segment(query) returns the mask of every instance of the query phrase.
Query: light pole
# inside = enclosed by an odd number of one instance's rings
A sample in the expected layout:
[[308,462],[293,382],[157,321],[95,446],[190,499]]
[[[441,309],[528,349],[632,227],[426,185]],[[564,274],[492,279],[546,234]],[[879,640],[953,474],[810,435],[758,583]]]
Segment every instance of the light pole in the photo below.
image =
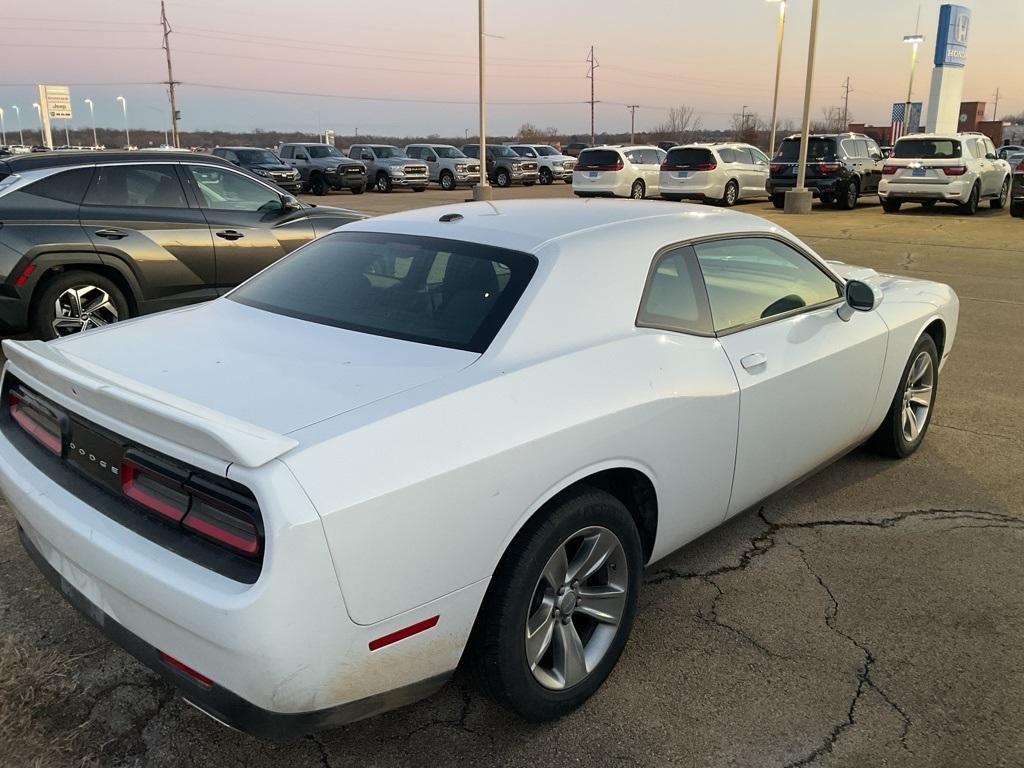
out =
[[486,159],[486,126],[485,103],[485,0],[478,0],[478,34],[479,122],[479,130],[480,182],[474,187],[473,200],[490,200],[492,193],[487,176]]
[[2,144],[6,147],[7,143],[6,136],[6,132],[4,118],[4,112],[3,108],[0,108],[0,136],[2,136]]
[[776,139],[777,119],[777,110],[780,78],[784,36],[786,4],[786,0],[767,0],[771,2],[779,2],[779,12],[777,26],[777,48],[775,78],[772,110],[770,136],[769,157],[773,157]]
[[124,96],[119,96],[115,99],[122,104],[126,138],[126,149],[130,149],[131,145],[129,127],[128,129],[127,111],[126,100]]
[[803,107],[801,140],[799,154],[798,175],[795,189],[788,190],[785,194],[784,203],[784,212],[789,213],[810,213],[812,204],[812,193],[805,188],[806,166],[809,138],[809,119],[818,16],[820,0],[812,0],[812,5],[806,73],[804,102]]
[[912,45],[912,50],[910,74],[907,94],[907,98],[905,103],[903,132],[907,134],[910,130],[910,118],[913,82],[917,59],[919,46],[924,40],[924,36],[919,34],[904,36],[903,41]]
[[19,134],[19,141],[21,146],[24,146],[24,141],[23,134],[22,125],[20,117],[20,107],[17,105],[12,105],[12,109],[14,109],[16,114],[18,124]]
[[91,98],[87,98],[83,101],[89,106],[94,140],[93,148],[99,147],[98,143],[94,109],[94,103]]
[[33,105],[37,112],[37,116],[39,121],[40,127],[41,145],[45,146],[45,140],[41,108],[40,104],[38,102],[34,102]]

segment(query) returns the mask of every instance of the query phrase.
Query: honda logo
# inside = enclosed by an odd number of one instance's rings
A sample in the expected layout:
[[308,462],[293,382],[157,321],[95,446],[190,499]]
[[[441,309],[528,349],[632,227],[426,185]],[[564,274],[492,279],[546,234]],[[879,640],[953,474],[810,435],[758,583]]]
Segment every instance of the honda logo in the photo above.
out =
[[957,44],[966,45],[968,36],[970,17],[966,14],[962,13],[956,16],[954,31],[954,39]]

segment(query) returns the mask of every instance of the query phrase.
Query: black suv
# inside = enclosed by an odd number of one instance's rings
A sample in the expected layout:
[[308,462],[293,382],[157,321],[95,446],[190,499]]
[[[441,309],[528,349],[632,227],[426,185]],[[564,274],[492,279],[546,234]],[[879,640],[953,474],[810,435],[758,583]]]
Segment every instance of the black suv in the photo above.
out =
[[293,196],[219,158],[163,151],[156,152],[56,153],[0,158],[0,334],[29,331],[38,338],[51,339],[135,316],[214,298],[316,236],[364,216],[349,210],[300,204]]
[[[859,195],[876,194],[881,176],[883,154],[875,140],[863,134],[843,133],[843,134],[809,135],[805,186],[826,205],[835,205],[843,209],[855,208]],[[765,186],[775,208],[784,208],[784,192],[796,186],[801,136],[795,135],[783,139],[770,166],[770,174]]]
[[293,194],[300,192],[303,184],[299,171],[287,165],[272,151],[265,149],[239,146],[231,147],[218,147],[212,150],[213,155],[224,159],[262,178],[270,181],[285,190]]

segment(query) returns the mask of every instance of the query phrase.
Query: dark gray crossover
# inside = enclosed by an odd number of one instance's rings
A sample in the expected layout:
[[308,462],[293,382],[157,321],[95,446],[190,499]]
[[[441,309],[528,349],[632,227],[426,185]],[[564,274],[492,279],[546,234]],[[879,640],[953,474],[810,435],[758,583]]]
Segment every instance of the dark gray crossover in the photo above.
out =
[[0,334],[28,332],[39,338],[52,339],[140,315],[215,298],[311,239],[364,216],[351,210],[303,204],[274,185],[216,157],[165,152],[53,153],[0,158]]

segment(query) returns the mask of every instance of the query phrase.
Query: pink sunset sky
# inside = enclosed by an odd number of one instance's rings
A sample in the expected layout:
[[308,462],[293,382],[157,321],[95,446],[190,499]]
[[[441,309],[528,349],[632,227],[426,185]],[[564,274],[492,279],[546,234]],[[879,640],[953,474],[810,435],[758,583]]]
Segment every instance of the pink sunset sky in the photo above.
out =
[[[476,123],[476,2],[472,0],[304,0],[298,3],[263,0],[167,0],[183,128],[333,130],[342,133],[473,135]],[[489,131],[512,134],[524,121],[577,133],[590,132],[585,58],[593,43],[599,63],[596,82],[597,130],[629,130],[629,103],[637,104],[638,131],[663,121],[668,106],[693,105],[706,127],[726,127],[743,106],[765,118],[770,114],[778,5],[764,0],[635,0],[626,3],[603,0],[488,0]],[[43,4],[0,0],[5,42],[0,48],[0,106],[5,107],[8,132],[15,124],[11,105],[19,104],[25,129],[36,129],[33,83],[72,84],[76,127],[90,124],[84,98],[93,98],[99,126],[122,126],[118,95],[126,96],[131,126],[159,128],[167,122],[158,0],[56,0]],[[850,119],[876,124],[888,124],[891,103],[905,99],[911,51],[901,38],[914,31],[919,5],[924,42],[915,75],[914,100],[925,100],[930,80],[939,0],[822,0],[812,114],[841,103],[843,81],[850,76]],[[1018,59],[1024,27],[1023,0],[974,0],[966,3],[973,11],[963,100],[992,101],[998,87],[1000,115],[1024,111],[1024,83]],[[800,120],[811,0],[788,0],[779,119]]]

